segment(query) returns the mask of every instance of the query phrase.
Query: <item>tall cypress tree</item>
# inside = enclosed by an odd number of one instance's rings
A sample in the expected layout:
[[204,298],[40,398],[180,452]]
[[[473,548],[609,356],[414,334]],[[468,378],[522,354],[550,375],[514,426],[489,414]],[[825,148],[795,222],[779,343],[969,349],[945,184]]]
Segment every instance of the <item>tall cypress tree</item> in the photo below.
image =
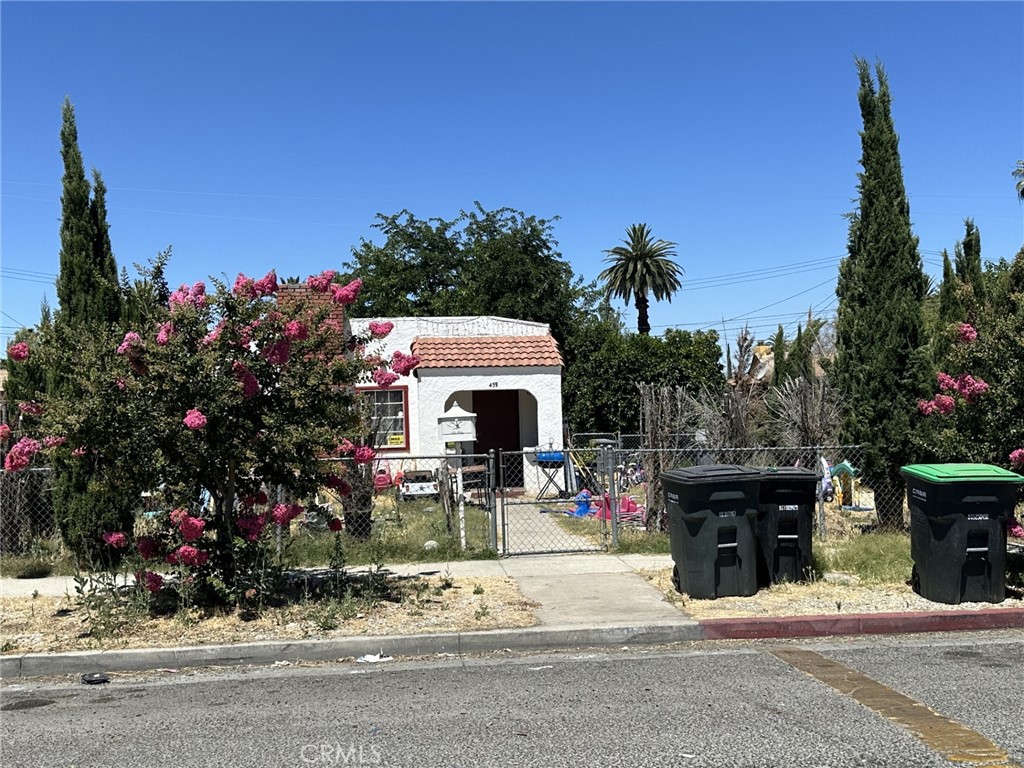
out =
[[773,370],[771,382],[772,386],[781,386],[789,377],[789,371],[786,350],[786,345],[785,334],[783,326],[779,324],[777,331],[772,340],[773,358]]
[[939,293],[939,316],[940,330],[953,322],[962,322],[965,317],[964,308],[959,292],[960,282],[954,270],[953,264],[947,251],[943,248],[943,275]]
[[905,192],[897,137],[891,115],[891,98],[887,79],[881,63],[875,65],[876,89],[869,64],[859,57],[856,61],[860,84],[858,98],[863,121],[861,171],[858,175],[859,208],[849,215],[848,252],[840,266],[837,288],[836,363],[833,369],[847,409],[841,429],[842,440],[864,445],[863,475],[868,485],[875,490],[875,501],[881,525],[890,528],[902,527],[903,492],[899,468],[914,456],[910,436],[917,401],[928,394],[930,385],[922,307],[927,288],[916,237],[912,233],[908,200]]
[[68,325],[76,325],[93,320],[92,295],[95,284],[94,267],[94,246],[96,235],[90,204],[90,185],[86,177],[83,159],[79,147],[74,107],[66,96],[62,109],[61,149],[64,171],[62,182],[59,273],[57,281],[58,312],[57,322]]
[[985,300],[985,288],[981,254],[981,241],[980,232],[970,217],[964,220],[965,230],[964,240],[957,244],[955,264],[956,273],[963,286],[970,286],[968,315],[974,315]]
[[90,220],[93,231],[92,260],[94,270],[93,304],[95,319],[109,323],[115,323],[120,320],[122,312],[122,298],[119,285],[117,265],[112,250],[106,213],[106,187],[98,170],[93,169],[93,194],[90,206]]

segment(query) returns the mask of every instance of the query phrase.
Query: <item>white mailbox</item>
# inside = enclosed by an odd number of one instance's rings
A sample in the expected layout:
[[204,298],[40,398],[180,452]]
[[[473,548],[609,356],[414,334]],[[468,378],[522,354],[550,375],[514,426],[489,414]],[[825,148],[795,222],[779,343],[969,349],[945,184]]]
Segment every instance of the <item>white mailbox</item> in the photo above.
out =
[[440,440],[444,443],[455,442],[472,442],[476,440],[476,414],[466,411],[455,402],[452,407],[438,419]]

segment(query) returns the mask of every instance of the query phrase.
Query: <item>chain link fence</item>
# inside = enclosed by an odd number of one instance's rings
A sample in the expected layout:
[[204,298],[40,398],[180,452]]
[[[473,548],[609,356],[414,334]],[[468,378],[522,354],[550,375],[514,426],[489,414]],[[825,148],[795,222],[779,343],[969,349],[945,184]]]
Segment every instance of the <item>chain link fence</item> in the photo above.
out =
[[29,553],[38,542],[53,538],[57,533],[52,500],[52,471],[45,467],[16,472],[0,471],[0,553],[7,555],[21,555]]
[[[647,536],[663,536],[668,529],[660,474],[666,470],[704,464],[733,464],[755,467],[801,466],[818,472],[819,483],[814,526],[819,537],[845,537],[879,526],[878,505],[888,503],[906,511],[904,487],[872,488],[861,475],[863,452],[858,446],[770,447],[711,449],[680,440],[679,447],[648,448],[631,447],[628,434],[590,438],[588,447],[454,456],[380,457],[368,465],[341,467],[342,461],[327,469],[349,479],[352,493],[325,487],[309,499],[284,499],[304,504],[307,512],[278,534],[280,551],[290,550],[300,564],[328,563],[334,540],[331,520],[341,520],[348,553],[359,562],[427,561],[548,552],[595,551],[618,547],[624,531],[633,540]],[[47,468],[0,474],[0,552],[12,556],[30,552],[36,543],[57,536],[51,496],[52,474]]]

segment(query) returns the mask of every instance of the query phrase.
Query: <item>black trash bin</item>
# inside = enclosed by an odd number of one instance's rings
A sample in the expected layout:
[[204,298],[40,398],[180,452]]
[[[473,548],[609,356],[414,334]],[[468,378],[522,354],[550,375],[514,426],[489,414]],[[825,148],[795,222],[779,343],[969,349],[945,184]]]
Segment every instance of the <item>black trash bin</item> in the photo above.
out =
[[726,596],[748,596],[757,592],[757,560],[756,525],[761,471],[735,465],[707,465],[666,471],[660,475],[664,490],[669,520],[670,545],[674,563],[673,583],[677,590],[694,598],[712,598]]
[[1024,477],[999,467],[981,464],[923,464],[905,466],[900,470],[907,483],[907,496],[911,517],[911,555],[913,562],[912,583],[916,592],[928,600],[949,604],[965,602],[1002,602],[1005,598],[1006,566],[1006,522],[1015,507],[1016,484],[1024,482]]
[[759,545],[758,582],[760,586],[787,581],[802,581],[809,578],[812,564],[812,532],[819,477],[815,471],[798,467],[765,468],[762,475],[759,496],[759,511],[756,528]]

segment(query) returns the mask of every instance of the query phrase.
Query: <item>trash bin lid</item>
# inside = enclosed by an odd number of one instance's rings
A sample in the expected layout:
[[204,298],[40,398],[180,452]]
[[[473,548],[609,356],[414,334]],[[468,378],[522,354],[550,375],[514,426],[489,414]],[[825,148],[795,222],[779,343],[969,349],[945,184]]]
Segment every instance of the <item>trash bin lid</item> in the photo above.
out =
[[770,467],[762,468],[762,481],[769,481],[776,480],[785,481],[804,481],[817,483],[819,476],[817,472],[805,467],[797,467],[785,466],[783,467]]
[[757,481],[761,479],[761,471],[740,465],[714,464],[674,469],[661,473],[660,478],[664,481],[674,482],[680,484],[704,484],[743,481]]
[[901,467],[901,474],[934,483],[983,482],[993,482],[1024,483],[1024,477],[1013,472],[997,466],[984,464],[950,463],[946,464],[918,464]]

